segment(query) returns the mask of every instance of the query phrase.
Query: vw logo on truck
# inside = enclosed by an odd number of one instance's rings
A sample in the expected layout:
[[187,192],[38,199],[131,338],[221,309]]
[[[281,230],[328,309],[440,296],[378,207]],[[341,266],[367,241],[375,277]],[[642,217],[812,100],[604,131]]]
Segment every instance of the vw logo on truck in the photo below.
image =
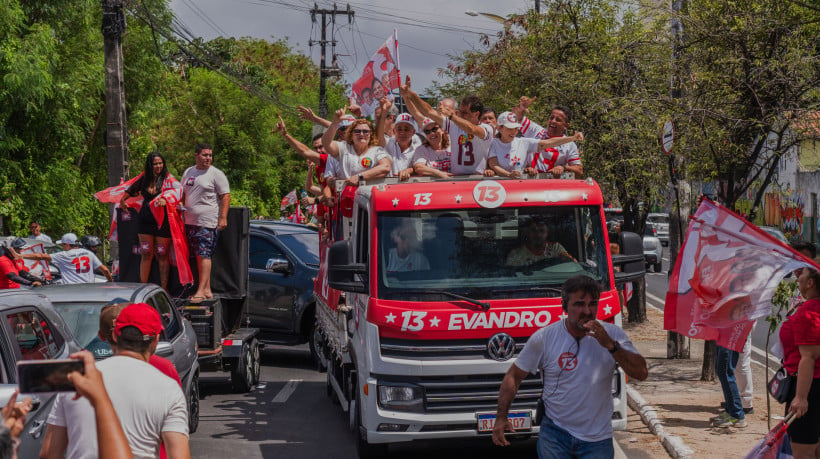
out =
[[508,333],[497,333],[490,338],[487,347],[490,358],[497,361],[506,361],[513,357],[515,350],[515,341]]

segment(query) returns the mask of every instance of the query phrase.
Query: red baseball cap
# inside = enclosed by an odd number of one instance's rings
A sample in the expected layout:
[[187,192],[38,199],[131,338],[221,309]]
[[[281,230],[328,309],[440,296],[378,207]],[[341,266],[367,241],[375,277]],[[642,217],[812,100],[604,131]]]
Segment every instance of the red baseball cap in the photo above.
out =
[[123,309],[115,321],[115,335],[121,335],[122,329],[129,326],[137,327],[144,336],[144,340],[152,339],[161,332],[163,328],[158,311],[146,303],[134,303]]

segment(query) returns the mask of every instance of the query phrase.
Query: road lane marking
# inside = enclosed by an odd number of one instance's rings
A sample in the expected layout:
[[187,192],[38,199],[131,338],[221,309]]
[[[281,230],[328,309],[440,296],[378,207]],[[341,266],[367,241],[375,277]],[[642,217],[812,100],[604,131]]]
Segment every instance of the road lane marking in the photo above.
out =
[[274,403],[285,403],[288,399],[294,392],[299,384],[304,380],[298,379],[289,380],[281,390],[277,394],[272,401]]

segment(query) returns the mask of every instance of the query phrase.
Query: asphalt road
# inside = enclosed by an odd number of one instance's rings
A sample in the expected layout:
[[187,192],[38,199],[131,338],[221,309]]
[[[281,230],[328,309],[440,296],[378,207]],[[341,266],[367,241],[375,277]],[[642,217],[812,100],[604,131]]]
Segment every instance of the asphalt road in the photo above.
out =
[[[347,415],[325,395],[325,373],[319,373],[312,367],[307,347],[277,347],[264,350],[260,380],[261,384],[248,394],[235,394],[231,392],[228,374],[206,373],[201,376],[201,417],[198,431],[191,436],[191,457],[222,459],[230,457],[277,459],[309,459],[356,458],[354,435],[347,430]],[[507,449],[496,448],[488,437],[474,440],[422,442],[390,446],[390,458],[452,458],[456,457],[483,458],[514,457],[519,458],[536,457],[534,440],[518,441]]]

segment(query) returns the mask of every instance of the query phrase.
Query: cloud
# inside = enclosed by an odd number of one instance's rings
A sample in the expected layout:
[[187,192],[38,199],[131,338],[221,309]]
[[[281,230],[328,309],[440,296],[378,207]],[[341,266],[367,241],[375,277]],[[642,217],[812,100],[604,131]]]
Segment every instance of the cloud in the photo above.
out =
[[[474,17],[464,14],[467,10],[493,13],[503,16],[520,13],[531,7],[532,1],[452,0],[445,3],[440,0],[417,0],[407,4],[389,0],[349,2],[355,14],[354,24],[348,25],[346,16],[337,16],[335,27],[328,27],[327,40],[336,39],[336,50],[345,82],[351,83],[357,79],[369,58],[383,43],[396,27],[398,34],[402,74],[412,74],[415,89],[420,90],[431,87],[433,81],[438,79],[438,68],[445,68],[450,60],[447,55],[459,54],[468,49],[481,48],[477,32],[492,35],[502,29],[502,25],[480,16]],[[318,44],[308,47],[309,40],[318,41],[321,37],[320,19],[313,25],[308,11],[313,5],[313,1],[301,0],[172,0],[170,6],[176,16],[195,35],[209,40],[218,36],[251,37],[272,40],[287,39],[294,51],[309,55],[318,65],[320,49]],[[319,8],[332,9],[332,2],[319,2]],[[346,4],[338,3],[338,8],[344,8]]]

